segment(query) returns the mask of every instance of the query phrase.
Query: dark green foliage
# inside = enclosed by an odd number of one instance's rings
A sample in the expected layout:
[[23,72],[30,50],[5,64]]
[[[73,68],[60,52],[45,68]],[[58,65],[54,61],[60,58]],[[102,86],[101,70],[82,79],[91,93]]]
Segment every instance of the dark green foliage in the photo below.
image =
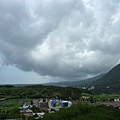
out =
[[96,100],[92,97],[94,96],[90,96],[89,101],[92,103],[96,102],[94,101]]
[[120,64],[119,64],[112,69],[104,76],[96,81],[95,84],[98,85],[107,85],[116,84],[120,83]]
[[41,112],[40,111],[40,109],[38,107],[34,106],[30,109],[35,113]]
[[3,120],[1,119],[6,119],[7,118],[7,114],[5,113],[1,113],[0,115],[0,119]]
[[120,114],[120,113],[119,109],[116,109],[112,107],[100,106],[95,106],[97,107],[93,106],[85,105],[78,104],[76,105],[71,106],[73,107],[61,109],[60,111],[53,114],[46,114],[42,120],[119,120]]
[[92,91],[95,93],[120,93],[120,89],[119,91],[120,87],[120,64],[119,64],[116,66],[107,73],[106,75],[99,79],[94,82],[93,82],[90,84],[96,86],[96,89]]
[[10,118],[8,119],[13,118],[21,118],[22,116],[20,114],[19,109],[14,109],[11,111],[2,111],[2,113],[0,113],[0,119],[3,119]]
[[1,88],[6,88],[4,87],[10,88],[15,86],[12,85],[0,85]]
[[90,93],[89,92],[89,91],[78,88],[66,87],[49,86],[36,85],[32,86],[28,86],[20,87],[0,87],[0,98],[14,99],[27,98],[25,99],[29,98],[34,99],[43,97],[41,98],[49,98],[58,96],[59,98],[64,99],[68,99],[70,96],[72,99],[76,99],[75,100],[80,98],[82,92]]

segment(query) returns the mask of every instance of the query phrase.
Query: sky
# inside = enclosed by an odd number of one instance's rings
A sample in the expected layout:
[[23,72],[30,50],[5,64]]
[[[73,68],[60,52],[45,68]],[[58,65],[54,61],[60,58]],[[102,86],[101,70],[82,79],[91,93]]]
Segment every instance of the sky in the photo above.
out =
[[0,0],[0,84],[37,84],[49,82],[67,81],[71,81],[80,80],[92,77],[107,72],[116,65],[120,63],[120,0]]

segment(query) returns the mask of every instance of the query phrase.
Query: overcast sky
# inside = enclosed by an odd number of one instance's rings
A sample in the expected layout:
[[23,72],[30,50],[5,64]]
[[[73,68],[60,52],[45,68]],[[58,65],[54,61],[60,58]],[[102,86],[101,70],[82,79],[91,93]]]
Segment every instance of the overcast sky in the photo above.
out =
[[0,0],[0,84],[33,83],[40,83],[54,81],[60,81],[79,80],[91,77],[108,71],[120,62],[120,0]]

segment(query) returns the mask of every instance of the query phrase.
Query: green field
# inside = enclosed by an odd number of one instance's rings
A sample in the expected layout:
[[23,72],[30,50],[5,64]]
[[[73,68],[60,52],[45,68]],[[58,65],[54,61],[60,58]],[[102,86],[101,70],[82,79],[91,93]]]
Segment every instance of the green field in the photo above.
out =
[[0,119],[12,118],[10,119],[15,118],[20,118],[23,116],[21,116],[19,111],[19,107],[23,105],[25,102],[30,101],[30,99],[8,99],[10,100],[0,101]]
[[95,94],[94,99],[99,102],[104,101],[113,101],[115,97],[119,97],[120,95],[120,94],[98,94],[100,95],[96,95]]
[[17,108],[19,107],[25,103],[26,102],[31,100],[27,99],[8,99],[10,100],[1,101],[0,104],[0,111],[3,112],[7,112],[11,111],[15,109],[19,109]]

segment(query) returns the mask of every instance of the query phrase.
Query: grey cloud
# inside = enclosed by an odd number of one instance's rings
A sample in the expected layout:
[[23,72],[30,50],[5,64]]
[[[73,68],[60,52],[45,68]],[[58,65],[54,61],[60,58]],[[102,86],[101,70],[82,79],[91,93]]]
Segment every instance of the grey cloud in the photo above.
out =
[[120,44],[119,40],[120,36],[119,35],[120,15],[119,4],[115,4],[114,2],[105,0],[106,1],[85,0],[81,1],[77,0],[76,1],[62,0],[40,0],[42,1],[36,0],[37,1],[29,0],[23,1],[17,0],[19,1],[10,0],[12,1],[5,0],[5,2],[2,0],[0,2],[0,49],[1,53],[5,56],[6,60],[5,64],[9,65],[14,65],[20,69],[24,71],[33,71],[40,74],[42,76],[48,76],[53,79],[57,78],[59,80],[63,79],[68,80],[80,79],[99,74],[108,71],[112,67],[119,62],[120,58],[119,49]]

